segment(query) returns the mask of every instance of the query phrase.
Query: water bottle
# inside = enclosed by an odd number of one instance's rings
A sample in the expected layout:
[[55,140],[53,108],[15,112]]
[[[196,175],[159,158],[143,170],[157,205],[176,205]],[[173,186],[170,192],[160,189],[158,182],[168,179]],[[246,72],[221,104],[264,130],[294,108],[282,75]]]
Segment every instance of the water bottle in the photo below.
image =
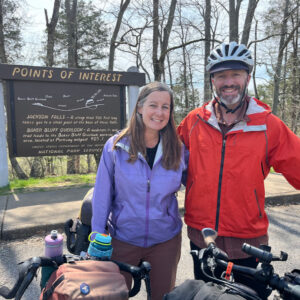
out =
[[[58,257],[62,257],[63,253],[63,236],[56,231],[57,230],[52,230],[50,234],[45,237],[45,256],[52,258]],[[42,290],[45,287],[47,282],[51,275],[56,269],[53,267],[42,267],[41,278],[41,280],[40,285]]]
[[[88,254],[90,257],[101,258],[105,258],[110,259],[112,254],[113,249],[111,243],[111,238],[109,235],[93,232],[89,235],[89,239],[90,243],[88,249]],[[95,237],[92,241],[91,237],[93,236]]]
[[60,234],[58,234],[57,230],[52,230],[50,234],[45,237],[45,256],[50,257],[62,256],[63,252],[63,236]]

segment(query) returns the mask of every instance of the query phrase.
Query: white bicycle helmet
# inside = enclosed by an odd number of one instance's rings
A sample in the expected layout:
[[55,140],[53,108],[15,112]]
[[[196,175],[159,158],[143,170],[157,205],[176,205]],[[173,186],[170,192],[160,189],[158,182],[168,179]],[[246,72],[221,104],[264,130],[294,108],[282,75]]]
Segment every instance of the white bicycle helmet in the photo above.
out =
[[223,43],[217,47],[213,50],[208,58],[208,63],[206,69],[208,72],[213,73],[225,70],[234,69],[244,69],[251,73],[253,69],[253,60],[251,56],[251,53],[244,44],[237,44],[234,40],[228,44],[227,43]]

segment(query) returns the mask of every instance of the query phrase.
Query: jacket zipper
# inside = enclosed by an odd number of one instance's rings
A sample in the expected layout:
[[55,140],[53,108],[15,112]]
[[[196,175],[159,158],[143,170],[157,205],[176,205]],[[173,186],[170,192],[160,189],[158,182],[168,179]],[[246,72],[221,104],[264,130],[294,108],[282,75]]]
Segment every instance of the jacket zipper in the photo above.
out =
[[151,182],[151,178],[153,170],[155,166],[160,160],[159,160],[153,165],[152,169],[152,171],[147,163],[146,163],[150,171],[150,174],[148,170],[147,171],[147,185],[146,202],[146,217],[145,234],[144,243],[144,247],[147,247],[148,245],[149,227],[149,220],[150,202],[150,198]]
[[[225,152],[226,142],[227,136],[222,135],[222,145],[221,160],[219,178],[218,187],[217,204],[216,213],[216,217],[215,230],[218,231],[219,224],[219,220],[221,195],[221,190],[223,173],[224,161],[225,156]],[[203,119],[198,113],[197,116],[197,117],[205,123],[215,129],[218,129],[216,128],[208,122]]]
[[147,182],[146,199],[146,215],[145,232],[144,243],[144,247],[147,247],[148,238],[149,234],[149,217],[150,199],[150,189],[151,185],[150,180],[151,175],[148,174],[147,177]]
[[222,178],[223,174],[224,162],[225,155],[226,139],[228,137],[224,136],[223,137],[222,147],[221,156],[221,160],[219,177],[218,188],[217,202],[216,217],[215,230],[218,231],[219,221],[220,208],[221,194]]

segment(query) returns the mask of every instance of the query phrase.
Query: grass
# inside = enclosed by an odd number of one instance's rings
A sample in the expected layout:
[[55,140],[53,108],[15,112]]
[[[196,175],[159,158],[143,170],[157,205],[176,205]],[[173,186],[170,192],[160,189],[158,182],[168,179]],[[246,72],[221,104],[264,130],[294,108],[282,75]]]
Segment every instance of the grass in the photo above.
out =
[[6,195],[15,192],[26,192],[30,191],[55,189],[60,188],[65,188],[77,186],[92,186],[95,182],[96,173],[92,173],[90,174],[80,174],[57,176],[53,176],[42,178],[30,178],[26,180],[18,180],[18,179],[10,181],[9,185],[4,187],[0,188],[0,195]]

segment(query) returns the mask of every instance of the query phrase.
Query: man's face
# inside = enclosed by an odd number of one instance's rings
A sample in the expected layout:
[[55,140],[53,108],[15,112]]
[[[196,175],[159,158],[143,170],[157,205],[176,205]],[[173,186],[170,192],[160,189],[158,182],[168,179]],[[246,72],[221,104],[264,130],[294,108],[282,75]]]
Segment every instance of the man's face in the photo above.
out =
[[244,70],[225,70],[227,71],[216,72],[212,78],[212,83],[215,89],[217,95],[223,103],[229,107],[239,102],[241,96],[245,88],[248,84],[250,79],[250,75]]

